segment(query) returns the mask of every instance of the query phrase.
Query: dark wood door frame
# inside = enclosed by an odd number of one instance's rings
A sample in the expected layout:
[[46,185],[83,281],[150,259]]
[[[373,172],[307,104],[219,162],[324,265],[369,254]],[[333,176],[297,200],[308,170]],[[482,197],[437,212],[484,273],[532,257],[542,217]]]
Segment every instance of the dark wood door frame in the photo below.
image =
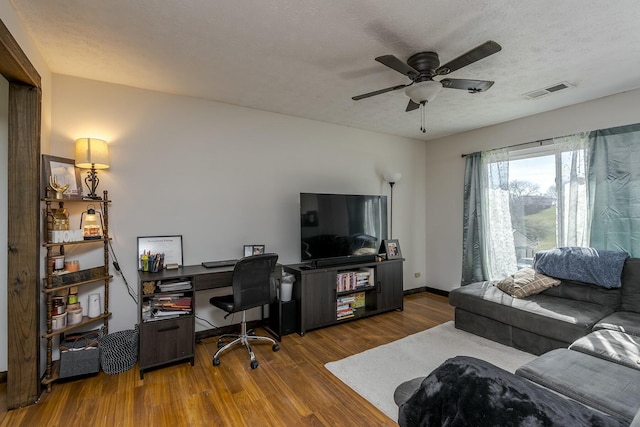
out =
[[40,377],[40,315],[40,201],[41,107],[41,80],[38,73],[2,21],[0,22],[0,72],[9,82],[8,135],[8,252],[7,278],[8,358],[7,383],[7,408],[12,409],[35,403],[41,394]]

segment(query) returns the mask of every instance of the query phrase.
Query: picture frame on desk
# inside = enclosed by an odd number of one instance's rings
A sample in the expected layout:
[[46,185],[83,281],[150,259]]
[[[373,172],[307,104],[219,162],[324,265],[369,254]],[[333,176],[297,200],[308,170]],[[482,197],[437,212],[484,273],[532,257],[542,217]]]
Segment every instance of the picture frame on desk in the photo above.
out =
[[387,240],[383,240],[383,244],[385,251],[387,259],[395,259],[402,258],[401,248],[398,239],[389,239]]
[[183,252],[182,235],[167,235],[165,236],[142,236],[137,238],[138,270],[143,270],[142,257],[145,252],[152,255],[160,254],[164,254],[164,265],[174,264],[183,265]]
[[[64,199],[82,199],[83,194],[80,173],[80,169],[75,166],[75,160],[71,159],[43,154],[42,159],[41,192],[42,197],[47,197],[47,189],[50,185],[49,178],[54,179],[61,186],[70,185],[63,193]],[[55,190],[53,190],[49,197],[55,197]]]
[[264,254],[265,252],[265,245],[244,245],[243,248],[243,256],[245,257],[255,255]]

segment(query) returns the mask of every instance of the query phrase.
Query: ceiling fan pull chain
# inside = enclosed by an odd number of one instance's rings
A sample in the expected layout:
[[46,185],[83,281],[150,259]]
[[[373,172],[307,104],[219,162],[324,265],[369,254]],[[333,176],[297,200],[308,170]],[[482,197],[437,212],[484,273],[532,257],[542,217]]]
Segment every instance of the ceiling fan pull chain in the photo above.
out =
[[425,118],[426,102],[422,102],[420,105],[421,115],[421,126],[420,130],[424,133],[426,133],[426,122]]

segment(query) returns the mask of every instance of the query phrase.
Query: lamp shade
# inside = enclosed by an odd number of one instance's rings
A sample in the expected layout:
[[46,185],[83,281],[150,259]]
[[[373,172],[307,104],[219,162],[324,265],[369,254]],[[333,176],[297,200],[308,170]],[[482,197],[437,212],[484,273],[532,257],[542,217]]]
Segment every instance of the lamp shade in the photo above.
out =
[[402,177],[401,173],[397,172],[393,173],[385,173],[384,176],[385,181],[389,183],[397,183],[401,178]]
[[107,142],[101,139],[89,138],[81,138],[76,140],[75,153],[75,165],[80,168],[87,169],[93,168],[96,169],[105,169],[109,168],[109,155]]
[[430,102],[435,98],[442,88],[442,85],[439,81],[428,80],[419,82],[410,86],[405,89],[405,94],[414,102],[418,104],[422,104],[424,102]]

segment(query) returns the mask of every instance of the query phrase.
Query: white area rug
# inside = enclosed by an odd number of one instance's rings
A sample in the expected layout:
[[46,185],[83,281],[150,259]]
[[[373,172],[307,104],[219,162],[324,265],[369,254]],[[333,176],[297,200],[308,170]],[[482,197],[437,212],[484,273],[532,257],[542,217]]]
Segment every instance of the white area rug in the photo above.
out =
[[471,356],[485,360],[512,373],[522,365],[536,358],[535,356],[454,328],[454,322],[450,321],[446,323],[401,339],[325,365],[328,370],[396,422],[398,411],[393,399],[395,388],[403,382],[416,377],[426,376],[446,360],[457,355]]

